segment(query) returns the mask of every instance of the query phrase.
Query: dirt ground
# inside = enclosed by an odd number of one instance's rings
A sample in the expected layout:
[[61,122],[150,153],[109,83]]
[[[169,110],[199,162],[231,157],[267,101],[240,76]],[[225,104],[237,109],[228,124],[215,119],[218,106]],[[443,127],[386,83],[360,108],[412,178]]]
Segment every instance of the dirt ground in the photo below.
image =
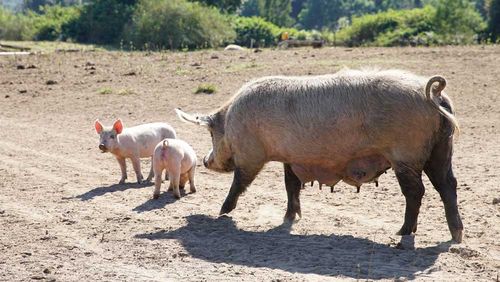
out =
[[[71,52],[0,58],[0,281],[46,280],[51,281],[134,281],[181,280],[208,281],[276,281],[371,280],[498,281],[500,271],[500,46],[474,47],[349,49],[343,48],[264,50],[259,53],[245,52],[202,51],[189,53],[171,53]],[[353,187],[340,183],[331,194],[329,188],[307,187],[301,195],[303,217],[290,228],[281,224],[286,208],[286,196],[281,163],[269,163],[240,200],[237,207],[229,216],[217,217],[232,180],[232,175],[212,172],[199,165],[196,175],[198,192],[175,200],[163,183],[160,200],[152,200],[153,186],[134,184],[135,176],[128,162],[128,184],[117,185],[121,173],[113,155],[100,153],[93,123],[96,118],[109,125],[118,117],[128,126],[155,121],[165,121],[173,125],[179,136],[193,146],[200,160],[212,146],[208,132],[181,122],[172,109],[179,107],[192,112],[208,113],[223,103],[245,82],[264,75],[299,75],[331,73],[345,67],[374,66],[405,69],[426,76],[442,73],[448,80],[447,92],[455,103],[462,133],[455,143],[454,167],[458,182],[459,207],[465,228],[464,243],[452,244],[439,195],[425,178],[426,192],[420,214],[418,231],[414,239],[415,250],[395,248],[401,238],[394,233],[402,226],[405,201],[392,171],[380,177],[380,186],[364,185],[358,195]],[[218,91],[214,94],[194,94],[195,89],[202,83],[214,84]],[[149,160],[144,160],[142,170],[147,175]]]

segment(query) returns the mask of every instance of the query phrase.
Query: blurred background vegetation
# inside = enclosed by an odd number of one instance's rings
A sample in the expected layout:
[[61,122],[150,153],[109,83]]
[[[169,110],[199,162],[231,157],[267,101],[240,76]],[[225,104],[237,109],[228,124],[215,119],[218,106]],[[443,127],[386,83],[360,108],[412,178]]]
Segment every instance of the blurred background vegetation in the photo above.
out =
[[500,40],[500,0],[287,0],[0,0],[0,40],[43,40],[88,43],[126,50],[188,50],[218,47],[233,43],[248,47],[263,47],[276,46],[285,31],[291,39],[306,40],[323,40],[325,44],[345,46],[422,46],[460,44],[495,43]]

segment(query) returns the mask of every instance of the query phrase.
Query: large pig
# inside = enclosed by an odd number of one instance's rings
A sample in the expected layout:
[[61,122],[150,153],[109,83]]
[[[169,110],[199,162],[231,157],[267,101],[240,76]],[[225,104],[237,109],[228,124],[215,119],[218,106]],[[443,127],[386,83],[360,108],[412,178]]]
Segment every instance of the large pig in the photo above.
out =
[[456,182],[451,166],[453,134],[458,125],[453,113],[452,102],[443,91],[446,85],[445,79],[439,75],[428,79],[404,71],[394,70],[344,70],[332,75],[301,77],[266,77],[249,83],[242,87],[234,97],[212,115],[191,115],[177,109],[177,113],[182,120],[206,127],[212,136],[213,148],[204,159],[204,165],[210,169],[223,172],[234,172],[233,182],[220,214],[228,213],[236,207],[238,197],[254,179],[266,162],[277,161],[284,163],[285,184],[288,197],[288,204],[285,219],[294,220],[297,214],[301,216],[299,196],[301,183],[316,180],[330,186],[341,180],[356,186],[373,181],[389,167],[394,170],[407,204],[404,222],[398,234],[407,235],[417,230],[417,219],[424,191],[421,175],[425,172],[440,195],[444,205],[447,222],[453,239],[459,243],[462,239],[463,227],[457,207]]
[[[101,124],[99,120],[95,120],[95,130],[100,136],[99,148],[103,153],[110,152],[115,156],[120,166],[122,175],[119,184],[124,183],[127,178],[126,163],[125,159],[130,158],[139,184],[143,181],[140,163],[140,158],[152,157],[156,145],[162,140],[166,138],[176,138],[176,133],[172,126],[165,123],[149,123],[127,128],[124,128],[122,121],[119,119],[114,122],[113,127],[106,127]],[[153,174],[153,165],[151,164],[150,172],[146,180],[147,182],[151,181]]]
[[183,188],[189,179],[191,194],[196,192],[194,177],[197,161],[195,152],[191,146],[183,140],[175,139],[164,139],[155,148],[153,156],[153,167],[155,178],[155,187],[153,197],[155,199],[159,198],[160,192],[162,171],[166,170],[168,174],[170,182],[169,190],[173,190],[174,195],[178,200],[180,197],[180,192],[179,188]]

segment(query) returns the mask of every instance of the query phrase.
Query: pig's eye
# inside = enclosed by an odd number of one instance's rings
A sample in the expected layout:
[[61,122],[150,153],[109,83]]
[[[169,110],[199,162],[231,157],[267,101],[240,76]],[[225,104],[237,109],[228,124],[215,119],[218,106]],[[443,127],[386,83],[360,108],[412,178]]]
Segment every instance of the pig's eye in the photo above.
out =
[[115,135],[110,135],[110,138],[113,139],[115,138]]

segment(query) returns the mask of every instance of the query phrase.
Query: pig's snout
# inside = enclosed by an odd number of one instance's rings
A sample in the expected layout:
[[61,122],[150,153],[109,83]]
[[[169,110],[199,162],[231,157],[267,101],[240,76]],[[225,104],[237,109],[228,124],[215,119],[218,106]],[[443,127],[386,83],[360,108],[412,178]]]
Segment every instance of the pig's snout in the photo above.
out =
[[100,144],[99,147],[99,148],[102,152],[106,152],[107,150],[106,146],[104,144]]
[[206,155],[203,159],[203,163],[206,168],[208,168],[208,163]]

